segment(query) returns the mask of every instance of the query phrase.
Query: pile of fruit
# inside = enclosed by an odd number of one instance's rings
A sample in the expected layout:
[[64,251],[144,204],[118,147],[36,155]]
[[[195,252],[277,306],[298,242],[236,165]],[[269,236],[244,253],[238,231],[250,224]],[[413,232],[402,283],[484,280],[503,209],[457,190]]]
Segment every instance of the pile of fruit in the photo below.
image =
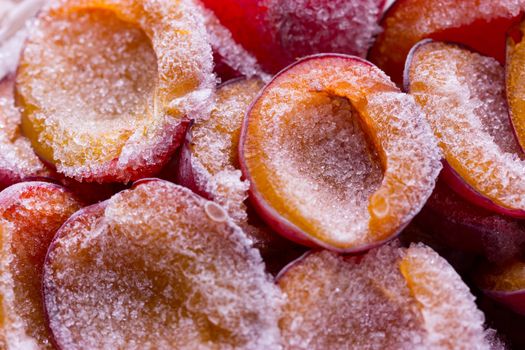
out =
[[28,0],[0,11],[0,197],[0,349],[459,349],[523,348],[525,318],[525,0],[398,0],[389,6],[382,0]]

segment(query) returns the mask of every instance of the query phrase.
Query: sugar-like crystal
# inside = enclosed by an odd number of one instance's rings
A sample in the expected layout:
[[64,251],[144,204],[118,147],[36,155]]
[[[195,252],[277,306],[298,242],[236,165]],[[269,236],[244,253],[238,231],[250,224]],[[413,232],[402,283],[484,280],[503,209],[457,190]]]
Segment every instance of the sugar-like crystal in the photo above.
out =
[[484,317],[474,304],[474,298],[459,276],[447,262],[429,248],[422,245],[414,245],[407,249],[393,243],[371,251],[363,257],[344,257],[325,251],[312,253],[292,264],[280,277],[278,283],[287,296],[281,327],[286,349],[474,349],[489,349],[490,345],[483,327]]
[[484,321],[484,314],[476,307],[475,298],[461,278],[448,262],[431,249],[421,244],[412,245],[404,252],[400,267],[401,272],[406,280],[415,304],[419,307],[427,334],[425,341],[425,348],[434,349],[490,349],[491,344],[483,327]]
[[370,60],[392,77],[396,83],[402,83],[403,67],[410,50],[417,42],[426,38],[432,38],[452,42],[457,42],[495,57],[502,61],[504,60],[505,38],[508,30],[514,20],[525,8],[525,2],[521,0],[465,0],[460,2],[453,0],[405,0],[399,2],[388,11],[382,21],[384,30],[377,39],[368,56]]
[[410,92],[422,106],[444,153],[445,158],[452,167],[476,191],[484,195],[496,203],[508,208],[525,209],[525,159],[513,134],[509,119],[505,97],[504,68],[495,60],[453,45],[435,42],[426,44],[416,51],[410,70]]
[[238,43],[234,40],[230,31],[224,26],[220,22],[213,12],[205,7],[197,1],[205,18],[205,23],[209,36],[212,49],[216,52],[223,62],[235,71],[248,78],[254,77],[258,77],[264,80],[269,80],[269,75],[263,71],[255,57],[247,51]]
[[260,185],[260,196],[283,217],[297,225],[304,231],[332,244],[347,248],[366,244],[394,234],[420,210],[433,189],[436,177],[441,169],[440,155],[435,138],[422,113],[412,97],[400,92],[382,72],[366,62],[348,56],[320,55],[305,60],[277,76],[266,88],[254,104],[248,116],[247,135],[244,145],[244,160],[248,165],[255,192]]
[[253,215],[249,216],[245,202],[248,198],[249,182],[242,179],[242,174],[239,169],[238,150],[240,131],[247,109],[263,85],[262,81],[256,78],[236,80],[226,83],[218,88],[213,107],[209,118],[198,120],[192,128],[192,134],[190,143],[184,146],[189,153],[189,161],[182,166],[189,166],[194,180],[198,189],[223,207],[234,221],[240,226],[253,241],[253,246],[259,249],[267,265],[268,270],[274,272],[300,252],[296,247],[273,232],[264,224],[253,219]]
[[49,174],[44,165],[36,155],[31,147],[30,141],[22,135],[20,129],[21,117],[19,109],[15,106],[14,95],[14,78],[11,74],[0,81],[0,172],[2,175],[1,185],[5,186],[21,180],[28,177],[41,176]]
[[219,212],[223,209],[182,187],[161,180],[150,180],[142,183],[113,197],[106,203],[92,208],[70,220],[61,230],[54,246],[50,251],[44,277],[44,294],[54,336],[63,348],[119,348],[140,349],[144,348],[229,349],[280,349],[280,334],[278,323],[282,296],[265,271],[259,253],[251,247],[252,242],[229,218],[217,220]]
[[117,181],[126,182],[132,178],[132,173],[164,163],[174,148],[173,134],[182,119],[188,114],[205,115],[214,89],[215,79],[212,73],[212,57],[203,18],[192,1],[184,0],[176,2],[147,0],[100,3],[80,0],[71,2],[53,1],[39,17],[31,31],[17,79],[25,116],[39,132],[32,142],[42,156],[56,165],[58,171],[80,180],[87,178],[98,180],[106,175]]
[[249,183],[240,179],[242,175],[239,169],[238,152],[239,135],[245,114],[250,104],[262,87],[262,83],[259,79],[254,78],[246,80],[241,80],[225,84],[218,89],[209,119],[198,121],[192,128],[192,136],[190,148],[191,152],[193,172],[199,185],[218,203],[222,205],[238,224],[247,220],[246,208],[244,202],[248,195]]
[[335,52],[355,55],[364,57],[372,44],[374,38],[381,30],[377,20],[381,17],[382,0],[361,0],[355,1],[337,0],[333,1],[319,0],[265,0],[268,11],[269,20],[272,24],[284,48],[288,52],[289,56],[294,58],[324,52]]
[[50,243],[56,231],[70,215],[80,208],[79,204],[68,191],[56,185],[38,182],[27,182],[14,185],[3,191],[0,195],[0,248],[1,252],[0,267],[0,298],[2,314],[0,321],[0,348],[5,349],[54,349],[46,324],[41,293],[41,285],[42,271],[45,256]]
[[287,117],[274,120],[274,125],[269,126],[273,131],[272,147],[276,152],[268,161],[270,166],[279,167],[280,171],[275,180],[280,184],[283,195],[292,198],[298,198],[297,208],[303,216],[312,217],[321,223],[327,231],[336,236],[356,235],[355,240],[364,240],[363,234],[367,232],[367,224],[370,218],[368,207],[369,198],[377,189],[381,183],[383,176],[381,165],[377,152],[362,129],[358,113],[346,99],[333,97],[323,93],[305,93],[300,102],[285,111]]

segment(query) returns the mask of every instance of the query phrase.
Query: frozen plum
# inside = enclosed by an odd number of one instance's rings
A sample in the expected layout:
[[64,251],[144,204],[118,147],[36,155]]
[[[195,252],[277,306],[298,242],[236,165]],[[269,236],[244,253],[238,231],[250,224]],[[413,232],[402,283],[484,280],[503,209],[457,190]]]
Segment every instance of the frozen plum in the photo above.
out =
[[511,31],[507,39],[506,83],[506,88],[507,98],[512,125],[518,141],[523,151],[525,151],[525,67],[525,45],[523,42],[523,36],[525,29],[525,19]]
[[525,226],[518,220],[500,215],[479,207],[465,200],[451,189],[444,181],[440,180],[437,184],[436,188],[421,212],[416,218],[416,223],[422,228],[429,231],[435,238],[450,248],[456,249],[464,253],[471,253],[482,256],[495,263],[503,263],[519,257],[525,250]]
[[243,203],[247,197],[248,183],[241,180],[241,173],[239,169],[238,148],[240,133],[246,110],[264,85],[259,79],[240,79],[228,82],[219,87],[216,94],[215,103],[209,118],[205,120],[197,121],[191,128],[186,137],[181,153],[178,172],[178,183],[191,189],[195,192],[222,205],[229,213],[232,218],[238,222],[246,220],[246,208]]
[[278,284],[287,297],[283,312],[283,317],[280,322],[285,349],[428,349],[491,349],[483,327],[484,318],[474,302],[474,297],[459,276],[447,262],[431,249],[423,245],[413,245],[408,248],[402,248],[389,244],[373,250],[363,257],[343,257],[327,251],[311,253],[293,263],[279,276]]
[[382,19],[383,30],[374,44],[369,55],[370,60],[392,77],[395,82],[401,84],[404,64],[408,54],[413,45],[426,38],[461,43],[485,55],[491,56],[503,63],[505,58],[505,37],[508,30],[519,18],[520,12],[525,9],[525,5],[522,0],[463,0],[459,2],[455,0],[397,0]]
[[372,43],[374,37],[379,31],[378,20],[382,13],[385,0],[360,0],[356,1],[336,0],[202,0],[206,7],[212,10],[224,26],[230,30],[233,38],[257,58],[263,67],[270,73],[275,73],[292,63],[298,58],[313,54],[325,52],[334,52],[358,55],[364,57]]
[[426,40],[414,47],[407,62],[405,73],[405,88],[422,107],[442,149],[446,163],[442,176],[453,189],[468,200],[477,205],[502,214],[521,218],[525,216],[525,158],[514,136],[512,127],[509,121],[508,110],[505,97],[504,69],[496,60],[470,51],[457,45]]
[[162,180],[152,179],[139,181],[132,189],[121,192],[107,201],[78,212],[63,225],[49,249],[44,268],[43,286],[45,305],[54,339],[61,349],[110,348],[142,349],[147,348],[207,349],[272,349],[280,347],[278,320],[282,297],[272,280],[264,271],[264,265],[258,252],[240,228],[234,224],[222,207],[195,194],[186,188]]
[[14,95],[14,75],[9,75],[0,81],[0,189],[1,189],[30,177],[47,176],[49,173],[44,165],[39,159],[31,147],[31,142],[22,135],[20,125],[21,117],[19,109],[15,106]]
[[502,265],[482,265],[478,270],[476,277],[477,282],[487,296],[504,305],[513,311],[520,314],[525,315],[525,262],[522,260],[518,260]]
[[215,67],[214,72],[224,81],[237,77],[243,76],[251,78],[256,76],[263,79],[269,79],[268,75],[263,70],[256,58],[241,45],[235,41],[230,30],[223,25],[217,17],[214,12],[207,8],[202,3],[197,2],[205,18],[205,25],[208,32],[211,46],[213,50]]
[[41,284],[44,261],[49,246],[56,232],[69,216],[80,208],[80,203],[64,188],[57,185],[41,182],[26,182],[11,186],[0,193],[0,243],[1,247],[0,274],[0,348],[8,350],[25,349],[54,349],[51,337],[46,324],[41,293]]
[[250,182],[250,199],[258,213],[274,230],[299,243],[347,252],[363,251],[392,238],[418,213],[431,193],[441,167],[439,151],[434,137],[420,109],[411,97],[399,91],[386,75],[370,63],[356,57],[332,54],[324,54],[306,58],[282,72],[269,83],[252,105],[243,125],[240,147],[241,167],[245,176]]
[[208,42],[202,14],[191,0],[171,1],[166,0],[110,1],[57,0],[51,2],[40,14],[33,27],[23,52],[16,79],[18,105],[22,108],[22,127],[38,155],[64,175],[83,181],[98,182],[127,182],[154,174],[166,164],[182,140],[189,122],[188,118],[206,114],[207,105],[212,95],[215,82],[211,49]]
[[241,173],[239,169],[238,150],[240,133],[245,114],[250,104],[257,95],[263,86],[262,80],[255,78],[250,79],[238,79],[227,82],[217,89],[214,106],[209,119],[198,121],[193,125],[187,135],[180,154],[177,182],[210,200],[214,200],[226,209],[232,219],[254,240],[254,244],[260,251],[270,271],[274,272],[299,255],[301,251],[297,246],[286,240],[268,228],[252,211],[252,215],[248,215],[248,209],[245,201],[248,196],[249,183],[241,179]]

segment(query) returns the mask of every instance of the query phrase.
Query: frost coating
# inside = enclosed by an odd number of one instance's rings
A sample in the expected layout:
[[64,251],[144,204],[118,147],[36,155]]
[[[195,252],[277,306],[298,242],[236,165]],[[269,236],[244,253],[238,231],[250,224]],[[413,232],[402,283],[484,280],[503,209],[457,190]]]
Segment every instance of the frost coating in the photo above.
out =
[[44,258],[50,243],[55,233],[65,220],[80,207],[78,202],[64,189],[55,185],[38,182],[27,182],[9,187],[0,194],[0,316],[0,348],[8,350],[31,349],[53,349],[43,313],[43,303],[40,291]]
[[20,125],[21,121],[21,117],[19,109],[15,107],[14,96],[14,76],[9,76],[0,81],[0,189],[24,178],[32,176],[42,176],[48,174],[43,164],[38,158],[31,147],[29,140],[21,135]]
[[487,342],[489,334],[483,331],[484,315],[477,307],[475,303],[475,298],[471,293],[468,287],[457,273],[446,261],[430,248],[419,243],[407,249],[399,266],[401,272],[406,280],[411,294],[419,308],[424,320],[424,326],[428,334],[426,339],[424,348],[439,349],[492,349]]
[[[345,258],[326,251],[313,253],[296,262],[279,279],[279,285],[287,297],[280,324],[286,349],[463,349],[490,349],[483,327],[483,315],[477,308],[467,287],[449,264],[429,248],[422,246],[413,246],[407,249],[391,244],[372,251],[362,258]],[[402,266],[409,267],[409,273],[401,272]]]
[[208,216],[209,202],[182,187],[164,181],[152,180],[116,195],[105,204],[94,207],[72,218],[62,229],[49,254],[45,269],[44,285],[46,305],[53,334],[62,348],[126,348],[133,349],[156,348],[199,349],[280,349],[280,333],[277,324],[281,299],[278,289],[264,272],[264,266],[257,250],[251,248],[251,242],[230,219],[220,222]]
[[188,114],[204,115],[216,81],[212,73],[212,58],[203,19],[193,2],[186,0],[175,2],[163,0],[111,1],[95,2],[78,0],[71,2],[53,2],[36,21],[23,56],[17,79],[25,119],[24,130],[30,136],[38,154],[55,165],[59,171],[78,180],[115,181],[124,182],[154,173],[166,162],[180,140],[181,122]]
[[351,56],[325,54],[308,57],[281,73],[268,84],[253,104],[244,127],[241,154],[244,174],[251,182],[252,197],[261,212],[287,228],[279,231],[292,239],[302,236],[315,239],[322,246],[346,251],[363,248],[394,236],[418,212],[430,195],[441,167],[439,150],[432,132],[413,98],[400,92],[382,72],[370,64]]
[[333,52],[350,54],[365,57],[374,39],[381,29],[378,23],[382,8],[378,7],[382,0],[364,0],[354,1],[338,0],[334,1],[318,0],[266,0],[265,3],[269,10],[269,20],[273,25],[284,48],[292,59],[312,54],[324,52]]
[[356,0],[352,1],[340,0],[259,0],[255,1],[237,0],[201,0],[206,6],[214,12],[223,25],[227,27],[236,41],[257,58],[262,67],[270,73],[276,73],[298,59],[311,54],[326,52],[338,52],[357,55],[364,57],[368,48],[379,29],[377,22],[384,4],[384,0]]
[[228,213],[235,223],[239,225],[253,241],[253,246],[259,249],[269,271],[278,272],[283,265],[288,262],[300,252],[297,248],[288,241],[282,238],[253,216],[248,214],[247,207],[245,202],[248,196],[249,182],[241,178],[242,174],[239,168],[238,150],[240,131],[247,109],[263,85],[261,80],[253,78],[234,80],[226,83],[218,88],[215,98],[215,103],[208,119],[197,121],[183,147],[179,168],[178,183],[191,189],[207,198],[219,203]]
[[[490,53],[503,59],[505,36],[510,22],[502,26],[503,22],[508,21],[517,16],[525,9],[525,0],[464,0],[460,2],[453,0],[403,0],[394,4],[382,22],[384,30],[379,36],[371,50],[369,56],[370,60],[392,77],[394,81],[402,83],[401,75],[406,58],[412,46],[423,39],[442,35],[448,31],[459,30],[455,33],[445,35],[444,40],[462,43],[481,51],[498,50]],[[474,29],[464,30],[469,26],[475,24],[483,26],[484,30]],[[504,21],[490,26],[487,25],[497,19]],[[486,37],[491,37],[490,43],[485,42]],[[465,31],[463,36],[460,32],[459,28]],[[477,37],[481,40],[472,40]]]
[[[305,94],[302,101],[289,107],[279,106],[274,115],[273,125],[269,126],[273,135],[270,146],[275,152],[268,160],[269,166],[280,170],[276,177],[284,196],[297,199],[297,209],[303,217],[312,217],[322,225],[324,230],[338,240],[343,240],[351,234],[356,241],[364,241],[370,216],[368,209],[369,198],[378,189],[383,177],[380,161],[374,146],[368,142],[367,137],[360,124],[358,112],[353,108],[348,100],[317,93]],[[275,93],[284,96],[289,92],[284,89]],[[278,118],[283,114],[291,117]]]
[[256,76],[264,80],[269,80],[269,77],[261,68],[255,57],[248,52],[239,44],[234,40],[231,33],[226,27],[221,24],[219,20],[212,11],[206,8],[199,2],[198,3],[205,19],[205,25],[209,35],[211,47],[220,57],[226,65],[243,75],[249,78]]
[[256,78],[248,80],[240,80],[226,84],[218,89],[214,105],[209,119],[198,121],[192,128],[192,135],[190,147],[191,152],[193,172],[200,187],[215,201],[223,206],[237,223],[247,220],[246,208],[244,204],[249,186],[248,181],[242,181],[238,160],[238,146],[240,130],[248,107],[264,84]]
[[474,190],[487,197],[495,203],[507,208],[525,209],[525,162],[510,125],[505,97],[504,69],[497,61],[455,46],[436,42],[426,44],[416,51],[410,67],[410,92],[426,112],[426,116],[434,131],[447,161],[452,167]]

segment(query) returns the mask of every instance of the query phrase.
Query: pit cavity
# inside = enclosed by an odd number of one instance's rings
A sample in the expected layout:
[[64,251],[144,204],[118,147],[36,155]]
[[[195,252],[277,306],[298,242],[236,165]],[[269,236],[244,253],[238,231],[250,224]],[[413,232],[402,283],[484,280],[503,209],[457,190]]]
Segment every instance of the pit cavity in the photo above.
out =
[[54,115],[54,120],[76,131],[83,124],[94,134],[106,134],[110,131],[119,134],[128,133],[140,122],[152,115],[155,85],[157,78],[157,59],[150,40],[142,30],[135,26],[119,19],[110,11],[98,9],[65,14],[59,17],[49,16],[42,18],[39,43],[46,43],[31,46],[31,58],[41,62],[32,62],[35,77],[32,91],[39,107],[49,115]]
[[383,176],[382,166],[376,149],[361,126],[361,120],[358,113],[347,99],[316,92],[307,94],[293,110],[281,119],[282,126],[276,129],[282,131],[278,138],[284,143],[276,145],[276,154],[272,161],[275,168],[279,169],[276,175],[282,185],[285,197],[295,201],[294,205],[303,215],[314,218],[325,231],[321,233],[336,239],[347,240],[351,237],[358,241],[366,238],[356,235],[363,235],[367,230],[369,218],[368,206],[371,195],[380,187]]

